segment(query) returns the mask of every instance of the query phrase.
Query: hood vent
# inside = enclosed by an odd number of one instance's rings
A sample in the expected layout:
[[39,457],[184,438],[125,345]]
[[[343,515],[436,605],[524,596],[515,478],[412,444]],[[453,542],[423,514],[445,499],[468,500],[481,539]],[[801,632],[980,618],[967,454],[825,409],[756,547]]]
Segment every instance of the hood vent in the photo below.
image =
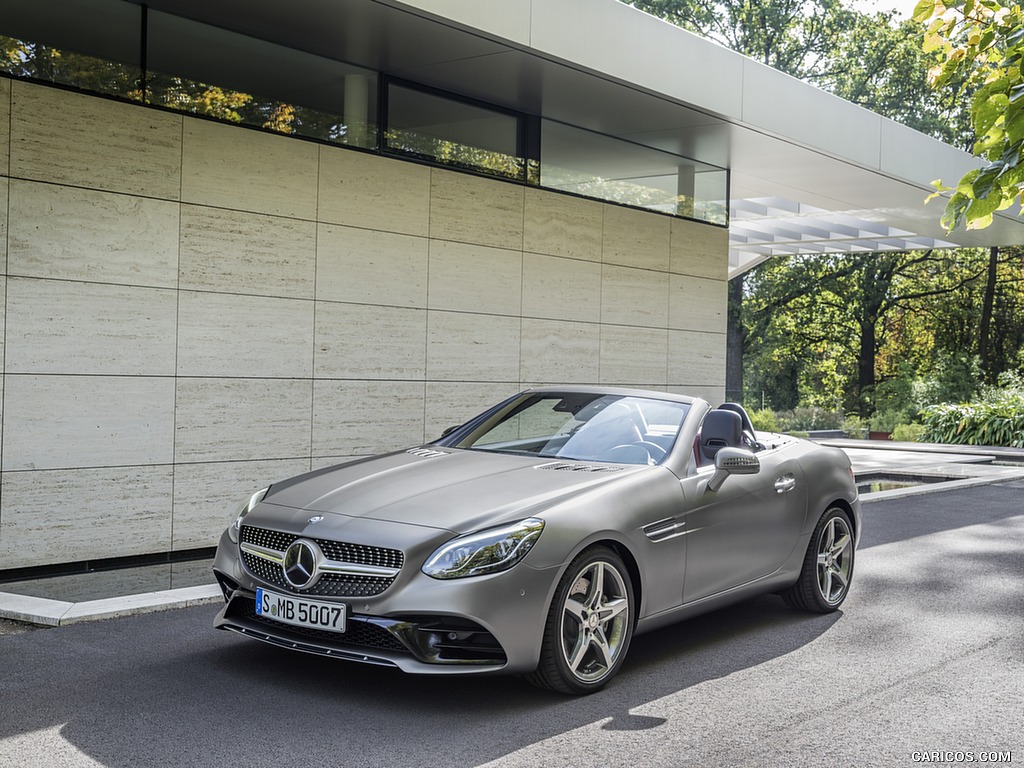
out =
[[560,462],[546,464],[535,466],[534,469],[575,472],[603,473],[623,471],[625,467],[613,465],[600,465]]
[[426,448],[414,448],[406,450],[406,453],[424,458],[435,458],[449,455],[448,452],[434,450]]

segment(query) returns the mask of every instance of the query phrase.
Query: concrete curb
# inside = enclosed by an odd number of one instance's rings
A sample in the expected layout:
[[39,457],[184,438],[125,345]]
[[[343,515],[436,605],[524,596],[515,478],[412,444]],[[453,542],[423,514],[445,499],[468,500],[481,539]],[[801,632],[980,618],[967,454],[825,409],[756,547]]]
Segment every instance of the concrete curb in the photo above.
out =
[[218,585],[203,586],[175,589],[73,603],[64,601],[0,592],[0,618],[46,626],[62,626],[75,623],[133,615],[220,602],[224,599]]

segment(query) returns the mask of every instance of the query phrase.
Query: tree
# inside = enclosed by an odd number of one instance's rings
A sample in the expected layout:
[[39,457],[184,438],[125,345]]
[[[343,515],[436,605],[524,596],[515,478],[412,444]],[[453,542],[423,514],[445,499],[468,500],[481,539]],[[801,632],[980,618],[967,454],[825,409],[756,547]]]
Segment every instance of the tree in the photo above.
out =
[[824,70],[813,80],[818,86],[847,100],[954,146],[968,149],[972,142],[969,113],[961,94],[950,90],[937,90],[930,87],[928,71],[941,61],[936,52],[927,53],[922,49],[920,24],[910,20],[897,22],[891,13],[857,14],[852,25],[841,37]]
[[[895,23],[893,13],[864,14],[852,10],[839,0],[622,0],[846,99],[945,141],[965,147],[970,139],[969,120],[959,95],[930,89],[926,72],[939,61],[936,54],[923,51],[917,40],[921,28],[912,22]],[[829,381],[832,393],[837,386],[851,386],[852,406],[876,383],[875,365],[881,337],[880,318],[886,314],[892,254],[860,254],[849,259],[830,257],[852,282],[828,300],[847,304],[837,325],[829,330],[813,322],[789,329],[762,326],[763,309],[756,303],[748,309],[741,278],[734,278],[730,287],[727,353],[727,391],[744,389],[744,360],[747,344],[755,344],[750,356],[758,360],[754,374],[759,384],[787,403],[800,395],[795,360],[762,354],[771,340],[788,345],[801,336],[800,354],[808,356],[819,382]],[[793,296],[783,302],[805,302],[820,285],[811,279],[801,283],[799,270],[783,281],[794,281],[801,298]],[[851,352],[859,367],[854,377],[846,368]],[[761,274],[784,278],[764,267]],[[853,281],[850,270],[859,272],[860,282]]]
[[[983,346],[976,323],[989,288],[993,258],[987,250],[964,249],[957,251],[894,252],[797,256],[765,262],[749,274],[749,292],[745,301],[749,334],[748,365],[753,382],[765,390],[775,408],[792,408],[796,402],[868,413],[884,404],[890,381],[926,376],[948,375],[958,366],[970,371]],[[1020,310],[1023,267],[1018,251],[999,252],[994,264],[998,274],[992,287],[994,313],[986,373],[993,382],[1001,371],[1012,367],[1023,337],[1021,323],[1008,313]],[[844,393],[843,402],[836,404],[836,392]]]
[[976,140],[973,149],[974,154],[988,162],[984,167],[969,171],[951,188],[939,181],[934,182],[939,194],[950,193],[941,221],[948,231],[965,224],[967,228],[983,228],[991,224],[994,213],[1020,201],[1024,186],[1024,165],[1020,162],[1024,152],[1024,11],[1019,5],[1005,6],[996,0],[920,0],[915,9],[914,20],[928,25],[923,44],[925,50],[941,53],[942,61],[929,72],[932,87],[969,97],[971,123]]
[[627,3],[798,78],[811,80],[826,67],[822,65],[835,51],[839,38],[851,27],[857,15],[840,0],[623,0]]

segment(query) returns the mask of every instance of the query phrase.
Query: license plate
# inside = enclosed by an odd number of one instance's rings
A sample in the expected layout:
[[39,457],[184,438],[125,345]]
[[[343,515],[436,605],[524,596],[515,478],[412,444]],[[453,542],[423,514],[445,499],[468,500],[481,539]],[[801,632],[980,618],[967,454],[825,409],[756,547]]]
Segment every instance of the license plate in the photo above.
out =
[[340,632],[345,632],[347,605],[321,602],[270,592],[258,587],[256,593],[256,611],[257,615],[286,624],[297,626]]

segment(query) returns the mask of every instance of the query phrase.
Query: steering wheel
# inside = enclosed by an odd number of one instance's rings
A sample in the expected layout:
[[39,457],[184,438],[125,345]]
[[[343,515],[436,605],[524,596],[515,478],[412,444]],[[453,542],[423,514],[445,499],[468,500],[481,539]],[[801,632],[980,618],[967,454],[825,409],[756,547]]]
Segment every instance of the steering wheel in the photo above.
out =
[[638,465],[652,465],[657,463],[665,456],[666,451],[656,444],[648,441],[639,441],[634,443],[618,445],[604,452],[599,459],[603,460]]
[[637,443],[637,444],[646,448],[654,462],[657,463],[664,459],[667,454],[666,449],[651,441],[644,440]]

